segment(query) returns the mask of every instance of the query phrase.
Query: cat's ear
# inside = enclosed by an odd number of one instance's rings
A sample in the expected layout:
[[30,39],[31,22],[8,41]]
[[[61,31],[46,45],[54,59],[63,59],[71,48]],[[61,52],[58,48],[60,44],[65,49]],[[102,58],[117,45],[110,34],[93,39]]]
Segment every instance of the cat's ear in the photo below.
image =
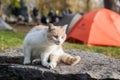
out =
[[50,32],[55,29],[54,25],[51,23],[48,25],[48,29]]
[[65,32],[66,32],[68,25],[67,24],[62,27]]

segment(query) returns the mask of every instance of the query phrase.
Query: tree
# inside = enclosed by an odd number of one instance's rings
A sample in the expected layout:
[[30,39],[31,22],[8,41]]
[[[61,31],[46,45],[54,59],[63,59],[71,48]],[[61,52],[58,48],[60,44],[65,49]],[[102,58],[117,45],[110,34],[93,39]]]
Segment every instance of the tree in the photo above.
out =
[[104,7],[108,9],[113,10],[113,6],[114,0],[104,0]]
[[120,8],[117,3],[120,2],[120,0],[104,0],[104,7],[108,9],[112,10],[118,13],[120,13]]
[[53,10],[57,10],[61,12],[61,11],[66,10],[70,10],[75,13],[75,12],[84,11],[85,11],[86,7],[84,3],[85,3],[86,0],[85,1],[83,0],[36,0],[37,2],[37,8],[39,9],[40,13],[44,13],[44,14],[48,13],[49,9],[52,8]]
[[86,8],[88,12],[90,9],[90,5],[89,7],[90,0],[86,0],[86,5],[87,7]]
[[0,18],[2,15],[2,1],[0,0]]

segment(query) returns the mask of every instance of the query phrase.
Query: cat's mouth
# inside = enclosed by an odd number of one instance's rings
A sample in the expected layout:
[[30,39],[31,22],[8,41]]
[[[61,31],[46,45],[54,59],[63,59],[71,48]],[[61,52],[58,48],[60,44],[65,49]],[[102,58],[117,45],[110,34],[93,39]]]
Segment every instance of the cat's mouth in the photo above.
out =
[[55,43],[56,45],[60,45],[60,41],[56,41]]

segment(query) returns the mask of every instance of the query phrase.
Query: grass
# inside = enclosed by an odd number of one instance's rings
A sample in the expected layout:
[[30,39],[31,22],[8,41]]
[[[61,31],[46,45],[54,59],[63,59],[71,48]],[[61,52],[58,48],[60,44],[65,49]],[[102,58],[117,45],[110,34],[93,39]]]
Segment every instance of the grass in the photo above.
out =
[[120,59],[120,51],[119,47],[108,47],[94,46],[89,46],[81,44],[70,43],[66,42],[64,46],[66,49],[78,49],[87,51],[94,52],[101,53],[108,56],[113,57],[117,59]]
[[[16,32],[10,31],[0,31],[0,50],[3,50],[9,48],[17,47],[22,46],[23,42],[23,40],[26,34],[31,28],[32,27],[24,26],[16,26],[12,25],[16,30]],[[119,47],[107,47],[93,46],[87,46],[82,44],[78,44],[65,42],[64,46],[66,50],[67,49],[78,49],[87,51],[101,53],[106,55],[112,57],[119,59],[120,59],[120,51]]]
[[5,50],[3,49],[11,48],[15,47],[20,46],[23,44],[23,40],[27,32],[29,31],[30,27],[20,26],[15,26],[11,25],[17,30],[15,32],[11,31],[0,31],[0,50]]
[[20,33],[13,32],[9,31],[0,31],[0,50],[4,50],[4,49],[13,47],[20,46],[22,43],[24,36],[24,34]]

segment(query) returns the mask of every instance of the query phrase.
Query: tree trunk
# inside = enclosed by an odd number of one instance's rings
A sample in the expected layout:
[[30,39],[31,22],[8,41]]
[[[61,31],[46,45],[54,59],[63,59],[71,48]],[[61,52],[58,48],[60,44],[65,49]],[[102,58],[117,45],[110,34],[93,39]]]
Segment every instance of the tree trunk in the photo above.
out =
[[114,1],[115,0],[104,0],[104,7],[108,9],[112,10],[113,5]]
[[2,15],[2,1],[0,0],[0,18]]
[[86,1],[87,11],[91,10],[90,9],[90,8],[89,4],[90,0],[88,0]]
[[[120,13],[120,6],[119,8],[119,15]],[[120,2],[120,0],[119,0],[119,4]]]

